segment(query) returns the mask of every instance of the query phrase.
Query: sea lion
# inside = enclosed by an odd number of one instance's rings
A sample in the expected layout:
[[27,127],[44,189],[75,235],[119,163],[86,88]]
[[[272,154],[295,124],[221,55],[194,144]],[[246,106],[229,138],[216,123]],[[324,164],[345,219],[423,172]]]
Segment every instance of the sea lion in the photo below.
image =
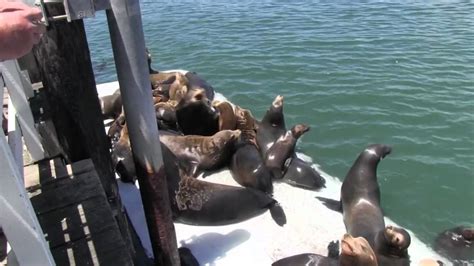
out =
[[152,90],[156,89],[159,85],[166,84],[172,84],[176,79],[176,73],[178,72],[158,72],[160,73],[150,74],[149,77],[152,86]]
[[382,210],[380,206],[380,190],[378,185],[376,172],[379,161],[392,152],[391,146],[380,144],[375,144],[367,147],[358,157],[350,169],[345,178],[341,188],[341,200],[344,222],[348,233],[354,236],[361,236],[367,239],[373,248],[375,245],[375,235],[385,227]]
[[410,265],[410,261],[408,253],[408,248],[411,242],[411,238],[409,234],[405,229],[389,225],[377,233],[375,237],[375,244],[374,251],[376,252],[377,260],[380,265]]
[[262,157],[266,157],[265,156],[268,150],[278,138],[285,134],[286,129],[283,111],[283,96],[278,95],[276,97],[260,122],[257,122],[257,134],[256,138]]
[[237,128],[241,130],[241,139],[236,146],[236,151],[232,156],[230,166],[229,168],[232,176],[236,182],[243,186],[255,188],[270,194],[273,192],[273,188],[271,172],[267,169],[256,145],[255,134],[255,122],[249,110],[239,108],[236,110],[237,122]]
[[227,129],[232,130],[236,129],[237,121],[234,111],[233,105],[230,103],[231,102],[214,100],[211,105],[217,110],[219,117],[219,130],[225,130]]
[[301,254],[281,259],[273,263],[272,266],[314,266],[376,266],[378,265],[375,254],[367,240],[362,237],[355,238],[348,234],[345,234],[341,241],[341,254],[337,257],[331,257],[329,254],[327,257],[317,254],[309,253]]
[[[175,221],[188,224],[207,226],[226,225],[244,221],[261,214],[269,210],[272,217],[278,225],[283,226],[286,222],[286,217],[283,210],[277,201],[268,195],[255,189],[238,187],[212,183],[203,181],[190,177],[180,168],[178,159],[168,147],[160,142],[168,189],[168,193],[173,217]],[[130,181],[134,180],[135,174],[135,169],[134,165],[127,162],[133,162],[133,158],[130,147],[127,127],[124,127],[122,140],[116,149],[121,149],[121,153],[117,153],[120,164],[119,170],[124,170],[120,173],[132,177]]]
[[294,126],[282,136],[278,139],[274,143],[267,152],[264,159],[266,167],[270,170],[272,174],[275,179],[281,179],[283,176],[285,168],[285,161],[292,157],[295,152],[295,148],[297,140],[306,132],[310,130],[308,126],[303,124],[299,124]]
[[178,127],[175,106],[175,102],[171,101],[167,101],[165,102],[159,102],[154,105],[155,111],[158,127],[161,130],[178,130]]
[[439,234],[436,238],[434,244],[434,250],[436,251],[457,263],[462,263],[466,262],[473,263],[474,261],[474,226],[463,225],[457,227],[446,230]]
[[149,70],[149,74],[156,74],[159,72],[155,70],[154,70],[151,65],[152,61],[151,53],[150,53],[148,48],[146,46],[145,51],[146,53],[148,66]]
[[203,79],[196,74],[198,73],[192,72],[187,72],[185,75],[188,81],[188,87],[190,90],[195,89],[204,89],[206,96],[210,101],[214,100],[215,92],[213,87]]
[[127,125],[125,124],[122,129],[120,133],[120,137],[117,143],[113,144],[112,153],[112,160],[116,171],[120,178],[122,182],[134,182],[136,178],[136,170],[134,161],[131,149]]
[[293,186],[305,189],[312,190],[318,190],[325,187],[325,180],[311,165],[311,164],[301,159],[294,155],[289,159],[285,162],[284,169],[284,173],[281,181]]
[[122,110],[122,101],[120,91],[118,88],[113,94],[104,96],[99,98],[101,109],[104,119],[115,119],[121,114]]
[[186,77],[182,73],[176,72],[175,74],[175,78],[174,82],[170,84],[169,89],[169,99],[172,100],[179,102],[182,98],[184,98],[186,94],[188,91],[188,81]]
[[[377,256],[377,259],[380,265],[410,265],[407,249],[410,244],[410,237],[406,230],[389,226],[385,227],[383,212],[380,205],[380,191],[376,172],[379,161],[392,152],[392,147],[382,144],[374,144],[368,146],[365,150],[361,152],[356,160],[348,172],[341,187],[341,200],[339,203],[339,209],[342,210],[344,223],[348,233],[354,236],[361,236],[367,239]],[[330,201],[319,197],[328,206]]]
[[191,89],[180,101],[176,107],[176,113],[178,124],[182,132],[186,135],[194,135],[211,136],[217,132],[219,127],[218,123],[219,119],[218,114],[207,97],[204,89]]
[[230,157],[234,151],[234,146],[241,134],[240,130],[222,130],[211,136],[198,136],[194,135],[178,136],[160,136],[160,141],[169,148],[188,170],[189,175],[196,177],[204,170],[216,170],[228,164]]
[[208,182],[196,179],[182,174],[181,180],[168,181],[168,185],[175,187],[171,206],[175,216],[175,220],[182,223],[207,226],[225,225],[240,222],[256,216],[270,209],[272,217],[278,225],[283,226],[286,222],[286,218],[283,210],[276,200],[267,194],[253,188],[237,187]]
[[114,144],[119,140],[121,132],[126,122],[125,114],[122,112],[114,121],[110,126],[108,130],[107,134],[109,138],[112,142],[112,144]]

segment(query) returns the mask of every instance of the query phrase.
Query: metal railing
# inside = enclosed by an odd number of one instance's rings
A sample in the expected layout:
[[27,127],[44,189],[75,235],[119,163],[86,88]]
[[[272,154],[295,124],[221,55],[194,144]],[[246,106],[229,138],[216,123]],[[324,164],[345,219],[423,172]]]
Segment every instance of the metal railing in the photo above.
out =
[[[10,260],[16,261],[21,265],[51,265],[55,264],[41,228],[24,186],[23,169],[23,147],[22,136],[33,160],[37,161],[44,158],[44,153],[39,136],[35,128],[32,114],[28,103],[27,96],[32,96],[33,91],[28,79],[21,72],[15,59],[0,63],[0,94],[3,100],[4,88],[5,84],[9,94],[8,135],[8,141],[2,129],[0,132],[0,224],[14,253],[9,255],[9,265],[12,264]],[[0,115],[0,123],[4,117]]]

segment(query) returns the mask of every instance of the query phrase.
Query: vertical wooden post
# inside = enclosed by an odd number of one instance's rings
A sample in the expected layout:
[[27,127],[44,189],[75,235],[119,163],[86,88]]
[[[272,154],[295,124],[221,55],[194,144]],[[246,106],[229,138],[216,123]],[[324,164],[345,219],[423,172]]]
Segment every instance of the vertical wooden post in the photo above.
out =
[[[52,113],[52,118],[60,142],[69,161],[73,162],[90,157],[99,176],[109,202],[118,222],[126,243],[131,247],[131,242],[127,223],[123,213],[123,208],[120,200],[112,162],[110,154],[110,144],[105,132],[87,41],[83,21],[75,20],[69,23],[65,20],[59,21],[50,21],[48,28],[41,41],[33,50],[34,56],[38,66],[39,66],[46,97]],[[45,7],[49,17],[65,14],[64,5],[51,3]]]
[[151,240],[156,265],[174,265],[179,266],[180,262],[174,225],[172,219],[169,198],[156,118],[153,106],[148,69],[145,56],[145,42],[142,24],[139,0],[117,0],[111,2],[111,9],[106,11],[117,73],[130,139],[131,147],[135,163],[143,205]]

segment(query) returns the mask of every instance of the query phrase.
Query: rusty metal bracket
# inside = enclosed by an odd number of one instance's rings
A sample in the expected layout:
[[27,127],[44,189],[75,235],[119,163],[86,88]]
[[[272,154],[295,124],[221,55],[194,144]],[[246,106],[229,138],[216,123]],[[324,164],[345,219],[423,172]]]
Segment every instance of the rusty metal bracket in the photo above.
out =
[[[70,22],[74,20],[82,19],[91,17],[95,17],[95,12],[99,10],[104,10],[110,8],[110,0],[36,0],[35,5],[39,7],[43,14],[43,19],[40,23],[45,24],[43,25],[48,26],[50,21],[66,20]],[[48,17],[46,11],[45,5],[52,3],[56,3],[63,4],[65,9],[65,14],[56,16]]]

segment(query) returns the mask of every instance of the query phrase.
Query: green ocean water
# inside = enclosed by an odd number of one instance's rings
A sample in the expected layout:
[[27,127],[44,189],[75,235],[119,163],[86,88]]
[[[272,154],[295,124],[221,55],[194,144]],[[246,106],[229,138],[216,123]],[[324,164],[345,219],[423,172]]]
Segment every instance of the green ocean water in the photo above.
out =
[[[287,126],[297,123],[308,123],[312,128],[297,145],[300,151],[310,156],[326,172],[342,180],[358,154],[370,143],[385,143],[393,145],[393,153],[380,163],[378,173],[382,196],[382,205],[387,216],[416,233],[422,241],[430,245],[438,233],[448,228],[467,223],[474,224],[474,3],[470,1],[251,1],[204,1],[176,1],[141,1],[143,25],[147,44],[153,56],[153,67],[160,70],[181,69],[196,71],[231,101],[251,110],[256,118],[261,118],[275,96],[279,94],[285,97],[285,113]],[[104,12],[99,12],[96,17],[85,21],[97,83],[117,80]]]

